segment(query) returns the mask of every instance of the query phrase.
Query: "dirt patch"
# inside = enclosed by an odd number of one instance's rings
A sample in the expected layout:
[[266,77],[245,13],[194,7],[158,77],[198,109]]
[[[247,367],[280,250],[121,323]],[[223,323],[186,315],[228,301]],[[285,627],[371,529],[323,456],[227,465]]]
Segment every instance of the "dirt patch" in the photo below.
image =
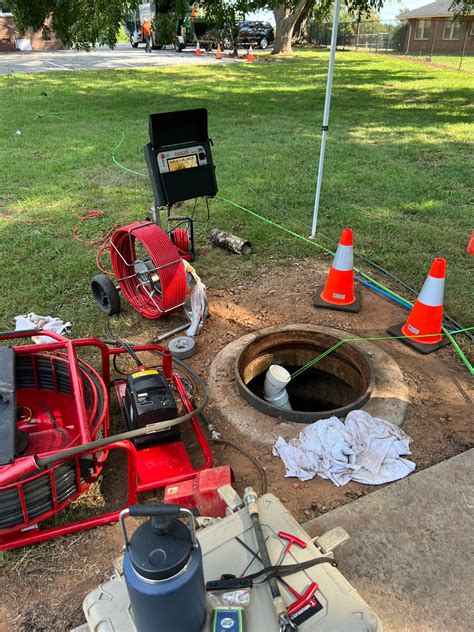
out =
[[[0,587],[3,597],[0,607],[1,630],[56,631],[69,630],[83,621],[81,603],[86,594],[110,575],[113,561],[122,552],[119,531],[116,524],[24,549],[0,553],[1,570]],[[263,269],[257,279],[238,281],[233,289],[209,289],[211,317],[197,341],[197,353],[190,363],[205,377],[213,356],[230,341],[250,331],[272,325],[297,323],[313,323],[345,330],[361,336],[385,335],[386,327],[402,321],[406,313],[402,308],[364,289],[362,309],[358,315],[312,308],[312,295],[315,285],[322,279],[323,267],[312,260],[295,262],[285,270]],[[450,347],[428,356],[421,356],[397,341],[378,342],[399,363],[410,392],[410,403],[403,429],[413,438],[412,450],[418,471],[451,457],[473,446],[472,413],[473,390],[468,381],[467,373]],[[284,467],[268,448],[250,445],[246,446],[266,471],[269,491],[280,497],[297,519],[303,522],[380,488],[353,483],[338,489],[328,481],[317,478],[303,483],[296,480],[284,478]],[[183,322],[179,314],[157,324],[133,317],[126,308],[123,314],[113,321],[113,331],[131,340],[144,341]],[[248,483],[259,489],[260,480],[254,466],[243,456],[230,447],[212,445],[216,465],[230,463],[236,476],[236,488],[240,493]],[[116,459],[107,464],[103,475],[97,511],[109,510],[123,498],[125,479],[122,463]],[[219,424],[211,404],[208,411],[225,438],[233,441],[232,429]],[[75,511],[91,511],[89,505]],[[232,257],[232,263],[238,263],[238,257]],[[150,496],[161,498],[159,492]]]

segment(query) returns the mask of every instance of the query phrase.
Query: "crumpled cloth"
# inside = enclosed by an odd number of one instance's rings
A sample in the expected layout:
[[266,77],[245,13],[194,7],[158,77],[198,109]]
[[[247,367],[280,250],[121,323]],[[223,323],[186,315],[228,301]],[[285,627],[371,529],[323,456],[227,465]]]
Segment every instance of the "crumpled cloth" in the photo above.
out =
[[415,463],[402,457],[412,454],[408,446],[412,440],[405,432],[390,422],[374,417],[361,409],[348,413],[344,424],[336,417],[318,421],[308,426],[296,437],[287,442],[279,436],[273,449],[273,456],[280,456],[286,467],[285,477],[298,477],[302,482],[311,479],[316,475],[330,480],[337,486],[342,486],[352,480],[357,482],[369,484],[380,484],[400,479],[411,473],[416,467]]
[[187,336],[193,337],[199,334],[202,328],[205,319],[208,315],[208,302],[206,292],[206,287],[202,282],[194,267],[187,261],[183,260],[186,272],[190,274],[193,280],[194,284],[191,294],[191,306],[192,314],[191,323],[189,327],[185,332]]
[[[31,312],[32,313],[17,316],[15,319],[16,324],[15,331],[39,329],[53,331],[62,335],[66,335],[70,333],[72,326],[70,322],[65,322],[56,317],[48,316],[42,316]],[[48,336],[33,336],[32,339],[36,344],[41,344],[53,342],[52,338]]]

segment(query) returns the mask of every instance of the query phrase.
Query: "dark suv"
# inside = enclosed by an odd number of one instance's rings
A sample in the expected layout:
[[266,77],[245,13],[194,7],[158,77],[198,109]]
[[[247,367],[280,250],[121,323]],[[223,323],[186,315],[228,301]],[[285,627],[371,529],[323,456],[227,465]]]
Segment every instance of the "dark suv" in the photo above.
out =
[[270,44],[274,42],[274,29],[269,23],[257,21],[243,21],[239,23],[240,31],[238,41],[239,45],[243,47],[254,46],[265,50]]

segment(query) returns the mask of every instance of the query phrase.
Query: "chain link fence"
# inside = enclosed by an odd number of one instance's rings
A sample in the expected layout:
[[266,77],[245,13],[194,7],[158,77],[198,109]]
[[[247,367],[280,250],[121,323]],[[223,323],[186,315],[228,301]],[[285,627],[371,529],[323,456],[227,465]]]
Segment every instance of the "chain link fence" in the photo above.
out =
[[[418,59],[427,60],[455,69],[461,69],[474,72],[474,16],[461,20],[452,20],[443,18],[429,19],[414,19],[402,22],[398,21],[381,21],[341,22],[339,25],[337,43],[338,50],[346,50],[401,55]],[[312,45],[329,48],[332,32],[332,22],[311,22],[308,31],[308,40]]]

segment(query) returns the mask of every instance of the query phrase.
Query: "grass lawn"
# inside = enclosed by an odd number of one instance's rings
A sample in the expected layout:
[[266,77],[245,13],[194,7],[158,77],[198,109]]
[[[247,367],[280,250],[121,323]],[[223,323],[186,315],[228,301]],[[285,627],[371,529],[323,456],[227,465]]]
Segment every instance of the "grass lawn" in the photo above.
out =
[[[432,62],[437,65],[441,65],[455,70],[459,70],[460,58],[460,54],[456,55],[445,55],[434,53],[432,57]],[[474,73],[474,55],[465,55],[462,61],[461,67],[461,71]],[[431,64],[429,57],[417,56],[412,56],[411,54],[410,59],[426,60],[426,63]]]
[[[0,213],[22,218],[54,218],[46,223],[16,223],[0,218],[0,329],[11,329],[15,315],[32,310],[74,321],[74,335],[103,334],[103,321],[90,296],[89,281],[95,273],[95,247],[74,241],[72,233],[79,212],[100,207],[106,216],[82,225],[82,236],[101,236],[114,222],[142,219],[152,199],[149,179],[120,170],[111,161],[112,150],[125,134],[124,141],[116,151],[116,159],[131,169],[145,173],[142,145],[147,141],[148,113],[197,107],[208,108],[220,194],[307,235],[312,213],[325,89],[327,53],[310,51],[298,53],[291,59],[248,64],[2,76],[0,80],[0,162],[1,166]],[[357,250],[419,289],[434,256],[448,258],[447,311],[465,325],[473,323],[472,260],[465,251],[473,224],[472,102],[472,75],[380,55],[340,53],[337,57],[320,217],[320,232],[335,242],[344,226],[354,228]],[[216,226],[250,238],[255,254],[246,259],[230,259],[226,253],[214,249],[195,263],[208,286],[231,284],[236,274],[251,275],[261,266],[289,262],[293,256],[320,256],[316,249],[296,241],[226,204],[219,196],[211,202],[211,222],[197,224],[198,245],[206,242],[209,229]],[[197,213],[204,218],[203,203]]]

